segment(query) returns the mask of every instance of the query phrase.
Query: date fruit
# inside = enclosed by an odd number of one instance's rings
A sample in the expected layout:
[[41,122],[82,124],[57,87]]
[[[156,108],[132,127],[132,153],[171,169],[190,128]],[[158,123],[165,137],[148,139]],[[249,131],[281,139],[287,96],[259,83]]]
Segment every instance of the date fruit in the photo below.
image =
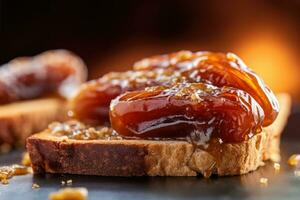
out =
[[152,139],[159,138],[191,138],[198,143],[203,144],[209,141],[211,137],[220,139],[223,142],[240,142],[248,139],[261,130],[261,126],[264,119],[264,113],[260,105],[247,93],[239,89],[228,87],[219,88],[209,84],[199,83],[185,83],[183,84],[177,84],[171,87],[162,86],[150,87],[140,91],[127,92],[119,96],[111,102],[110,109],[110,117],[112,128],[123,137]]
[[80,58],[65,50],[53,50],[41,54],[31,58],[29,57],[24,57],[15,59],[4,65],[0,69],[0,103],[2,104],[22,100],[31,99],[54,93],[58,93],[63,97],[68,98],[74,94],[75,90],[77,90],[79,85],[86,80],[87,76],[86,66],[85,65]]

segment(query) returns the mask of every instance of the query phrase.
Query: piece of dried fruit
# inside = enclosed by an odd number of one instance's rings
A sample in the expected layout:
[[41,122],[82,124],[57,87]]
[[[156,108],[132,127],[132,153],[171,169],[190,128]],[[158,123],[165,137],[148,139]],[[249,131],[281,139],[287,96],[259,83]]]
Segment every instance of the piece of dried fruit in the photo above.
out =
[[27,57],[19,58],[13,60],[0,68],[0,104],[8,103],[19,100],[30,99],[40,97],[47,94],[58,93],[64,97],[71,97],[80,84],[86,80],[86,67],[80,58],[69,52],[64,50],[55,50],[46,52],[31,58]]
[[88,196],[88,190],[85,188],[63,188],[65,189],[60,189],[59,191],[52,193],[49,194],[49,200],[86,200]]
[[112,99],[123,93],[127,91],[133,91],[143,89],[150,86],[165,85],[171,85],[178,82],[183,82],[183,77],[174,74],[173,70],[154,70],[152,71],[141,71],[113,72],[107,74],[97,80],[93,80],[86,83],[82,85],[79,91],[75,97],[71,100],[70,105],[72,112],[72,117],[89,124],[103,124],[109,121],[108,115],[109,109],[109,105]]
[[127,137],[150,138],[182,138],[189,137],[196,143],[204,144],[209,141],[211,137],[219,138],[224,142],[240,142],[248,139],[261,130],[260,128],[262,123],[264,114],[261,108],[252,97],[245,92],[234,88],[225,87],[219,88],[208,84],[198,83],[187,84],[179,84],[172,87],[153,87],[138,91],[128,92],[113,100],[110,107],[110,116],[112,128],[117,131],[120,135]]
[[238,57],[233,54],[227,54],[207,52],[198,52],[194,53],[186,51],[180,51],[182,52],[153,57],[143,60],[135,64],[135,71],[131,71],[115,73],[110,73],[97,80],[89,82],[83,85],[80,90],[71,102],[71,108],[74,117],[87,123],[96,124],[103,124],[108,122],[108,107],[112,99],[127,91],[132,91],[141,90],[146,87],[155,86],[165,86],[169,87],[179,83],[209,83],[219,87],[228,86],[242,90],[250,94],[263,109],[265,114],[263,125],[266,126],[272,123],[275,119],[278,113],[279,108],[277,100],[272,92],[255,73],[250,70]]
[[243,90],[250,94],[261,106],[265,113],[264,126],[270,125],[277,117],[279,110],[279,104],[273,93],[257,74],[250,70],[239,57],[232,53],[216,53],[205,51],[199,52],[179,51],[181,52],[149,57],[135,63],[134,68],[136,70],[172,69],[188,79],[198,82],[204,80],[211,82],[213,85],[221,87],[224,86],[229,86]]

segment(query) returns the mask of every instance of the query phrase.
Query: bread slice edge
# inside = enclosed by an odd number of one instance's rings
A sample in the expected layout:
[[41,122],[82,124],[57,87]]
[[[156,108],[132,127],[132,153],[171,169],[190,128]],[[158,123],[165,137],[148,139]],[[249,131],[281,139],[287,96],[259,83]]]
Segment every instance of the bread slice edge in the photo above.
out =
[[50,122],[55,121],[61,121],[66,119],[66,101],[62,99],[58,98],[40,98],[42,99],[30,100],[23,101],[2,105],[0,105],[0,144],[7,144],[13,146],[15,146],[19,144],[24,145],[27,137],[34,133],[41,131],[47,127]]

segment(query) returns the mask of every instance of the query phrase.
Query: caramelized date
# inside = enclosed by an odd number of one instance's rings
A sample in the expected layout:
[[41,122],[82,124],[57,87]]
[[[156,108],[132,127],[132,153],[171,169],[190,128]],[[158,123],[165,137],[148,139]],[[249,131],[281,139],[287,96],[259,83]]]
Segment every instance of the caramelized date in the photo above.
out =
[[199,52],[193,53],[189,51],[180,51],[180,52],[167,55],[155,56],[141,60],[134,65],[134,70],[153,70],[158,68],[163,69],[173,69],[173,70],[181,73],[181,76],[184,76],[192,82],[202,82],[203,79],[209,81],[214,85],[219,87],[228,86],[243,90],[250,94],[261,106],[265,113],[265,119],[263,125],[266,126],[271,124],[277,117],[279,110],[279,105],[277,99],[269,88],[265,84],[259,76],[252,71],[244,64],[242,60],[232,53],[223,54],[225,53]]
[[241,142],[249,138],[261,130],[261,126],[264,118],[264,112],[258,103],[247,93],[241,90],[229,87],[218,88],[209,84],[199,83],[188,83],[184,84],[177,84],[172,87],[161,86],[146,88],[145,90],[128,92],[121,95],[112,101],[110,107],[110,117],[112,128],[124,137],[153,138],[183,138],[188,137],[194,140],[198,144],[204,144],[208,142],[211,137],[221,139],[222,142]]
[[86,80],[86,67],[80,58],[65,50],[55,50],[46,52],[31,58],[27,57],[14,59],[0,68],[0,103],[2,104],[20,100],[36,98],[48,94],[56,92],[66,98],[71,96],[81,83]]
[[226,54],[206,52],[200,52],[194,53],[187,51],[180,52],[167,55],[157,56],[137,62],[134,67],[136,71],[132,71],[115,73],[110,73],[97,80],[84,84],[79,92],[72,101],[71,106],[74,117],[87,123],[98,124],[102,124],[108,121],[108,108],[110,101],[119,95],[127,91],[140,90],[150,86],[171,86],[177,83],[192,83],[207,82],[220,87],[229,86],[243,90],[250,94],[261,106],[264,110],[266,116],[263,125],[268,125],[276,118],[278,111],[278,103],[272,92],[268,89],[257,75],[251,71],[233,54]]
[[70,105],[74,118],[89,124],[103,124],[110,121],[109,120],[108,116],[110,101],[119,95],[127,91],[131,91],[143,89],[148,86],[165,85],[171,85],[177,82],[184,82],[184,77],[174,75],[173,70],[155,70],[151,71],[138,71],[116,72],[109,73],[105,75],[101,78],[97,80],[93,80],[86,83],[82,85],[77,95],[71,100]]

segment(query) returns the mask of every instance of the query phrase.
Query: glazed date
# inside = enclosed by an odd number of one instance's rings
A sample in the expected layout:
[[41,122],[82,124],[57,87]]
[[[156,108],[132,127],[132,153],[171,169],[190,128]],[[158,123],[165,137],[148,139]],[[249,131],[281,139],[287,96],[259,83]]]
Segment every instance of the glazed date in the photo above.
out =
[[257,74],[252,71],[244,64],[242,60],[232,53],[219,53],[205,52],[207,51],[193,53],[189,51],[180,51],[180,52],[169,54],[150,57],[142,60],[134,64],[134,69],[139,70],[170,69],[176,71],[188,79],[192,82],[201,82],[204,80],[210,81],[213,85],[221,87],[224,86],[229,86],[243,90],[250,94],[261,106],[265,113],[265,119],[263,125],[266,126],[271,124],[277,117],[279,110],[279,105],[277,100],[273,93]]
[[183,77],[179,76],[175,77],[173,70],[154,70],[152,71],[138,71],[116,72],[109,73],[97,80],[93,80],[86,83],[81,86],[78,93],[71,99],[70,104],[71,110],[74,118],[75,118],[86,123],[95,125],[98,124],[104,124],[109,122],[109,118],[108,116],[109,110],[109,106],[112,99],[123,93],[127,91],[131,91],[143,89],[148,86],[165,85],[171,85],[177,82],[184,82]]
[[85,65],[80,58],[65,50],[52,50],[33,57],[26,57],[14,59],[14,60],[0,67],[0,103],[2,104],[22,100],[37,98],[48,94],[57,93],[63,97],[67,98],[74,94],[79,85],[86,80],[87,73]]
[[119,96],[111,102],[110,109],[110,117],[112,128],[118,132],[122,137],[151,139],[156,138],[190,138],[199,145],[205,145],[212,137],[217,138],[222,142],[230,143],[235,142],[240,142],[248,139],[261,130],[261,126],[264,119],[264,113],[260,105],[247,93],[239,89],[228,87],[219,88],[209,84],[199,83],[186,83],[184,84],[177,84],[171,87],[162,86],[150,87],[140,91],[127,92]]
[[257,75],[248,69],[239,58],[232,54],[226,54],[206,52],[200,52],[194,53],[187,51],[180,51],[182,52],[148,58],[136,63],[134,66],[135,71],[131,71],[114,73],[110,73],[95,81],[88,82],[81,88],[79,93],[72,99],[71,108],[75,118],[88,123],[97,124],[102,124],[109,121],[108,116],[108,108],[110,101],[119,95],[127,91],[140,90],[150,86],[171,86],[177,83],[192,83],[207,82],[220,87],[229,86],[243,90],[250,94],[261,106],[264,110],[266,116],[263,125],[265,126],[271,123],[276,118],[279,108],[277,100],[273,94]]

